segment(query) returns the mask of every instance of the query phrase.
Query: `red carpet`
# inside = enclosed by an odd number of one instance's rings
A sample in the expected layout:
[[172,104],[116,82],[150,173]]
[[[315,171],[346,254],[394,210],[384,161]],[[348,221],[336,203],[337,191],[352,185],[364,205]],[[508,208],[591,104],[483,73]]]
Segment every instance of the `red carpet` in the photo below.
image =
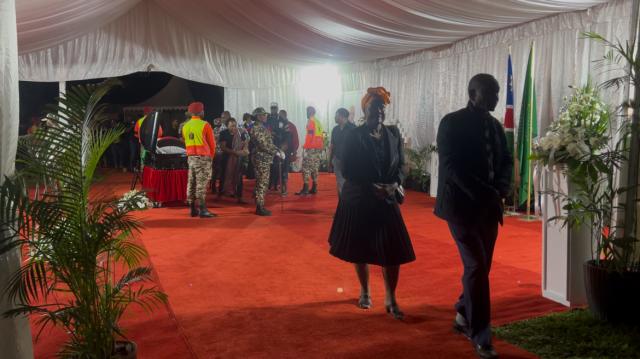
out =
[[[141,212],[146,227],[142,237],[163,288],[169,296],[170,308],[158,310],[151,316],[135,310],[128,313],[125,325],[131,338],[138,343],[141,358],[470,358],[476,357],[468,341],[452,332],[453,304],[459,294],[462,269],[456,248],[445,223],[432,214],[434,200],[421,193],[410,192],[402,210],[414,244],[417,261],[402,267],[397,299],[408,317],[404,322],[394,321],[384,311],[384,291],[379,267],[373,267],[371,280],[374,308],[366,312],[355,307],[359,286],[352,266],[328,255],[327,237],[336,203],[335,182],[331,175],[323,175],[320,180],[320,191],[316,197],[302,198],[291,195],[282,201],[275,195],[270,195],[267,202],[275,216],[267,218],[255,217],[252,205],[238,206],[230,199],[215,201],[210,196],[209,207],[221,217],[209,220],[188,218],[186,207],[168,207]],[[540,296],[540,224],[522,222],[508,217],[497,244],[491,278],[494,325],[536,316],[563,309]],[[48,357],[55,352],[63,337],[57,332],[47,336],[36,345],[37,357]],[[104,185],[119,195],[128,190],[129,175],[113,174]],[[528,358],[534,356],[498,340],[496,346],[502,358]],[[290,189],[292,193],[300,187],[300,174],[292,174]]]

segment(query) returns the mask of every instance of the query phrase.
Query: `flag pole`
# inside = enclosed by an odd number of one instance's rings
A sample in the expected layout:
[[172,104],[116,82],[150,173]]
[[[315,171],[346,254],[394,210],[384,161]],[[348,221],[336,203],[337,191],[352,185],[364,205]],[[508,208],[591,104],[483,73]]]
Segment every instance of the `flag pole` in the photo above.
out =
[[[532,133],[533,127],[533,92],[535,80],[535,41],[532,41],[531,50],[531,81],[529,91],[529,107],[528,109],[529,113],[528,136],[529,155],[531,154],[533,137]],[[527,201],[526,216],[522,219],[526,221],[533,221],[537,219],[536,217],[531,215],[531,198],[532,176],[531,161],[530,157],[526,159],[527,161]]]
[[[505,212],[505,216],[518,216],[517,208],[518,196],[518,188],[513,184],[512,200],[511,198],[512,203]],[[511,140],[511,144],[512,154],[515,162],[515,152],[516,144],[515,137],[512,133]],[[510,76],[512,77],[507,79],[508,82],[507,89],[508,92],[510,86],[511,88],[512,102],[513,102],[513,92],[512,85],[513,74],[511,71]],[[512,173],[512,183],[516,183],[515,182],[516,167],[514,162]],[[508,52],[509,66],[510,64],[512,51],[512,47],[510,44],[508,47]],[[515,108],[513,103],[512,104],[512,117],[515,112]],[[511,81],[511,85],[509,83]]]

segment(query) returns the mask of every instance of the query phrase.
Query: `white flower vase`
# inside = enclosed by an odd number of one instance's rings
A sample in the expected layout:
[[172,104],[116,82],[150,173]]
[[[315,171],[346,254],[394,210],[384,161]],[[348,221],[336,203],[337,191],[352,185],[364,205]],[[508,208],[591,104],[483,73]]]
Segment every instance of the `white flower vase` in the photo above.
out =
[[542,250],[543,254],[542,261],[542,291],[544,297],[569,307],[581,306],[587,304],[584,282],[583,265],[586,261],[591,259],[591,243],[589,225],[584,225],[577,227],[563,226],[563,220],[549,220],[557,215],[566,215],[566,211],[562,209],[563,205],[562,200],[554,198],[550,191],[566,193],[571,192],[572,188],[562,168],[555,167],[551,168],[545,167],[542,180],[543,187],[542,200],[543,234]]

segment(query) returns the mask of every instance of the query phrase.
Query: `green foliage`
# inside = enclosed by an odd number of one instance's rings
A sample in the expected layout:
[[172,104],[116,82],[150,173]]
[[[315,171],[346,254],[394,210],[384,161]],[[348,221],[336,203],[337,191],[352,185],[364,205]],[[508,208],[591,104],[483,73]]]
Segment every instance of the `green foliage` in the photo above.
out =
[[[113,199],[91,190],[95,172],[100,159],[106,150],[123,132],[123,128],[103,129],[105,105],[100,103],[103,96],[118,82],[108,81],[100,85],[79,86],[71,88],[60,100],[60,105],[51,107],[47,126],[19,141],[17,160],[18,170],[15,175],[5,178],[0,189],[0,255],[12,250],[20,250],[25,256],[22,265],[13,275],[4,293],[16,304],[15,308],[4,313],[5,317],[31,314],[43,330],[48,325],[62,326],[70,337],[59,354],[63,357],[86,358],[110,358],[116,337],[125,337],[119,321],[129,304],[135,303],[148,310],[166,301],[166,295],[154,287],[144,287],[140,284],[151,279],[151,268],[139,265],[146,256],[146,251],[132,239],[142,225],[129,214],[143,199],[144,194],[138,193],[122,199]],[[27,184],[45,189],[30,196]]]
[[494,329],[494,334],[501,339],[523,348],[544,359],[573,358],[640,358],[640,327],[634,326],[616,325],[594,319],[587,310],[575,310],[562,313],[558,313],[506,325]]
[[426,146],[416,150],[409,148],[405,149],[406,160],[409,168],[407,177],[406,177],[405,182],[409,188],[410,188],[424,192],[428,192],[430,184],[430,174],[427,170],[427,166],[432,153],[436,151],[435,146],[431,145],[430,146]]

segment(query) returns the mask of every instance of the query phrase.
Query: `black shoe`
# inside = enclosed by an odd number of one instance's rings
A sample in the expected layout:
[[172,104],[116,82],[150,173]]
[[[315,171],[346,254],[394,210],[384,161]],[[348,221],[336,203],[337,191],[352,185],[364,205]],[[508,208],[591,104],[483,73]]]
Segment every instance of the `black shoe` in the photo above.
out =
[[471,340],[471,338],[469,332],[468,324],[467,323],[466,318],[459,313],[458,312],[454,321],[453,328],[454,332],[455,332],[464,336],[468,339]]
[[201,205],[200,208],[200,212],[199,217],[202,218],[212,218],[218,216],[213,213],[209,212],[207,208],[206,207]]
[[270,211],[263,207],[259,206],[256,209],[256,210],[255,214],[259,216],[270,216],[272,215],[271,211]]
[[199,214],[198,209],[197,211],[195,203],[191,203],[190,206],[190,216],[193,217],[197,217]]
[[304,184],[302,190],[299,192],[295,193],[295,195],[304,196],[310,194],[308,184]]
[[497,353],[492,345],[478,345],[474,344],[474,347],[478,356],[483,359],[493,359],[498,358],[498,354]]
[[310,191],[309,190],[309,194],[316,194],[317,192],[317,184],[314,182]]
[[281,196],[284,197],[288,195],[287,186],[286,184],[282,184],[281,187]]
[[390,314],[393,318],[399,320],[403,320],[404,318],[404,314],[400,309],[397,304],[398,303],[394,303],[389,305],[385,305],[386,312]]
[[366,294],[361,294],[359,299],[358,302],[358,307],[362,309],[370,309],[372,306],[372,301],[370,295]]

